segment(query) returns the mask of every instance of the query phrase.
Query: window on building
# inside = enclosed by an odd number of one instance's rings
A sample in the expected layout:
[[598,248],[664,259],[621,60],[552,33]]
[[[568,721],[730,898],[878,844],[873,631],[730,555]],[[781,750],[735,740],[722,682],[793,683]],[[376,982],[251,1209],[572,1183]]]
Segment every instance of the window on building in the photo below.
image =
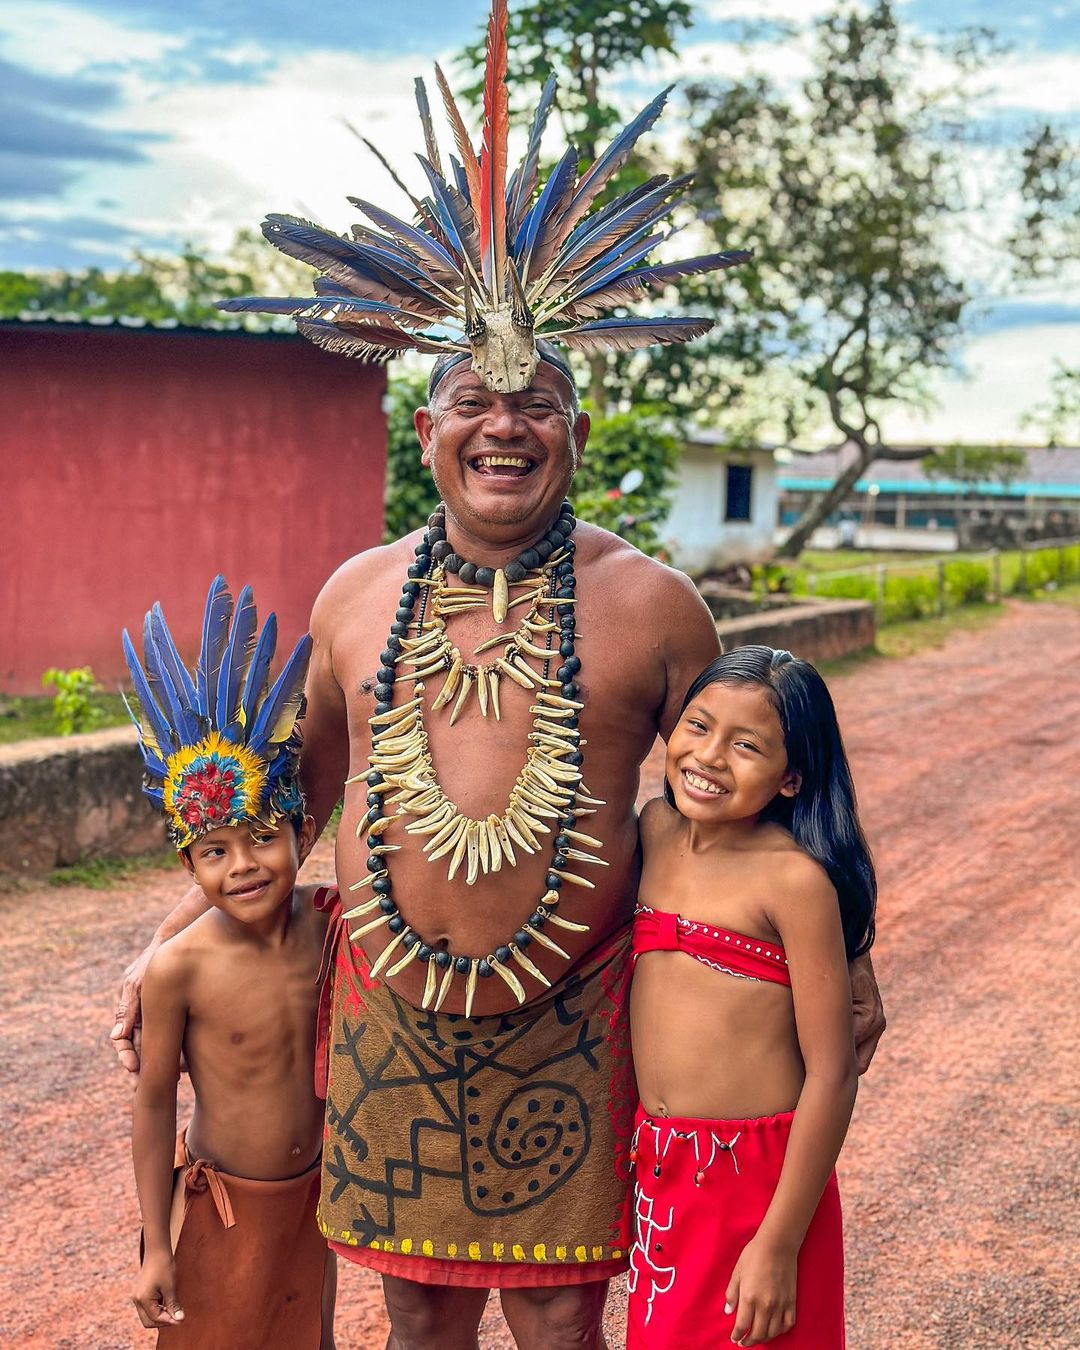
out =
[[751,517],[752,487],[753,466],[733,464],[727,464],[726,472],[725,521],[749,521]]

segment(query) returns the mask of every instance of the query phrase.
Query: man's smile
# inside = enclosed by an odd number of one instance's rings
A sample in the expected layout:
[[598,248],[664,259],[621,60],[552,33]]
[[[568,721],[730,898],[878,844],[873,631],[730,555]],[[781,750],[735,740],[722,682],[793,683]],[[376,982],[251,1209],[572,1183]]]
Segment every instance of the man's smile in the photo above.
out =
[[485,451],[467,457],[467,468],[483,477],[518,478],[527,477],[537,466],[537,461],[534,457],[524,454],[513,454]]

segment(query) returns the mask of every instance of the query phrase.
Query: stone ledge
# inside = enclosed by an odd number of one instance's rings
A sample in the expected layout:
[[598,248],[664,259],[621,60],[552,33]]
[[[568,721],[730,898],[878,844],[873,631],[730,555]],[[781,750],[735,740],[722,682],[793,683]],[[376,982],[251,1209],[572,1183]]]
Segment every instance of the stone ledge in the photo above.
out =
[[122,727],[70,737],[41,739],[0,747],[0,874],[36,875],[90,856],[125,856],[165,847],[164,824],[141,794],[142,768],[134,727]]
[[790,604],[780,608],[717,622],[717,631],[725,650],[755,644],[787,649],[797,656],[813,662],[835,660],[873,646],[876,635],[875,607],[866,600],[833,600]]

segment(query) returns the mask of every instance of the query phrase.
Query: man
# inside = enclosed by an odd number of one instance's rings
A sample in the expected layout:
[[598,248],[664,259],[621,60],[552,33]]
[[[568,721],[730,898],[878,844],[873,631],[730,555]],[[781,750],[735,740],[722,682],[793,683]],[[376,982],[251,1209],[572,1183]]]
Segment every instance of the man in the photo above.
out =
[[[339,928],[324,1013],[327,1117],[320,1223],[336,1252],[383,1274],[393,1350],[472,1350],[488,1289],[499,1286],[508,1325],[524,1350],[598,1345],[608,1276],[626,1266],[628,1149],[633,1097],[626,1022],[627,932],[638,876],[636,801],[640,765],[657,736],[673,728],[686,685],[719,650],[713,621],[691,582],[603,530],[576,523],[564,498],[589,435],[568,364],[533,329],[584,349],[689,340],[710,325],[695,319],[588,320],[670,270],[637,267],[657,235],[642,241],[683,184],[661,177],[590,215],[590,206],[663,105],[657,98],[580,179],[572,150],[536,196],[538,142],[554,90],[541,96],[526,159],[508,184],[505,175],[505,3],[493,0],[484,154],[457,143],[464,160],[451,185],[426,134],[432,197],[417,201],[415,226],[358,202],[385,234],[363,226],[348,240],[282,216],[263,227],[274,244],[320,268],[316,300],[241,300],[228,307],[295,313],[302,332],[329,349],[378,358],[404,348],[442,352],[414,426],[444,503],[424,531],[346,562],[315,601],[302,774],[310,812],[322,826],[347,783],[337,846],[338,886],[350,909]],[[114,1035],[123,1062],[137,1066],[131,1038],[142,962],[130,970]],[[864,993],[859,1036],[867,1060],[883,1027],[869,964],[854,977]],[[191,893],[154,939],[173,933],[203,907]],[[746,258],[732,252],[679,264],[684,272],[712,271]]]

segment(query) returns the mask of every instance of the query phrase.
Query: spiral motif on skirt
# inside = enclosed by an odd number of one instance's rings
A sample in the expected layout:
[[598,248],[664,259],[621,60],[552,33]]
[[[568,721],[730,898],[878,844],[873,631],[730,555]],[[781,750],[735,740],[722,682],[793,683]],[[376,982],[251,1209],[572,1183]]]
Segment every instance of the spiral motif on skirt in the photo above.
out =
[[466,1186],[470,1206],[476,1213],[489,1215],[517,1213],[547,1198],[578,1170],[588,1153],[591,1133],[588,1106],[578,1091],[568,1084],[546,1081],[520,1086],[495,1106],[486,1128],[475,1108],[468,1116],[465,1124]]

